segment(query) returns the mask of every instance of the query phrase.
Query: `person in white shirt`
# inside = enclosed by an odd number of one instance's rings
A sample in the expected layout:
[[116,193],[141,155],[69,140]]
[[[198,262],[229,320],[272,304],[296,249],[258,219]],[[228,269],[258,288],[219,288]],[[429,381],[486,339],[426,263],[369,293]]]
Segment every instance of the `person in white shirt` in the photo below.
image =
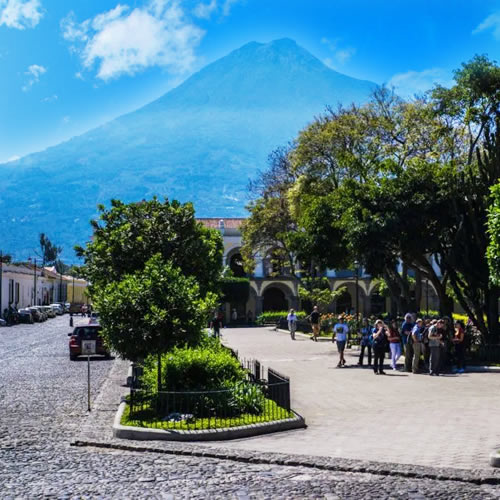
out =
[[297,316],[295,313],[294,309],[290,309],[290,311],[288,315],[287,316],[288,326],[290,333],[291,339],[295,341],[295,333],[297,325]]
[[339,362],[337,367],[345,366],[344,352],[347,341],[349,330],[348,326],[344,322],[343,316],[338,316],[338,322],[333,329],[332,342],[336,342],[339,354]]

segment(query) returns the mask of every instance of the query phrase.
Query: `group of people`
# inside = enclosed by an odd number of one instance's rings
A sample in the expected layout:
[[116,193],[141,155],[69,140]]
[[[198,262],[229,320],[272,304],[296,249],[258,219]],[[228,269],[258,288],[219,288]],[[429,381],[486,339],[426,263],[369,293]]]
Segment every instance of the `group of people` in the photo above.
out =
[[[456,371],[462,374],[465,370],[465,326],[459,319],[453,324],[450,318],[446,317],[432,320],[428,319],[415,318],[411,313],[407,313],[400,328],[396,320],[390,321],[388,325],[381,319],[376,320],[373,327],[367,318],[364,319],[359,332],[355,332],[360,339],[360,353],[357,365],[362,366],[366,351],[368,359],[368,366],[372,367],[375,374],[385,374],[383,367],[386,352],[390,352],[390,365],[393,370],[397,370],[397,362],[404,354],[404,370],[408,372],[419,373],[422,367],[432,376],[439,376],[450,363],[450,356],[454,355],[457,367]],[[343,316],[339,316],[338,321],[333,327],[332,341],[337,344],[339,355],[339,361],[337,367],[343,367],[346,363],[344,353],[349,333],[349,327],[345,322]],[[308,318],[312,327],[311,340],[317,341],[320,330],[320,313],[316,305]],[[291,338],[295,340],[295,334],[297,323],[297,316],[292,308],[287,317]]]

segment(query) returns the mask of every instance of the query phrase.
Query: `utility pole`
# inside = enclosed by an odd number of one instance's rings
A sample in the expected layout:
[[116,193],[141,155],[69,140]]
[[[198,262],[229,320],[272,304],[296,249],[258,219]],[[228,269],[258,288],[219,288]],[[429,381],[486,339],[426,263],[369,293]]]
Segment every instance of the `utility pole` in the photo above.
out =
[[34,259],[34,299],[34,306],[38,305],[37,302],[37,282],[36,269],[37,271],[36,256]]
[[72,303],[74,303],[75,293],[75,280],[74,271],[73,273],[73,277],[71,278],[73,278],[72,282],[73,280],[72,287]]

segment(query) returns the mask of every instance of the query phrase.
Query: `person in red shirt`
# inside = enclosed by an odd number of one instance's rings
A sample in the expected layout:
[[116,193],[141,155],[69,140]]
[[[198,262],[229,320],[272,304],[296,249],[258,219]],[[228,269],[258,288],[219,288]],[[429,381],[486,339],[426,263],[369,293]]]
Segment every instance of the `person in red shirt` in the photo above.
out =
[[458,373],[464,373],[465,369],[465,329],[463,323],[458,320],[455,323],[454,337],[453,335],[452,342],[455,349],[455,353],[457,361],[457,369]]
[[397,362],[401,354],[401,340],[399,331],[395,319],[390,324],[388,331],[388,337],[389,345],[391,353],[391,366],[392,370],[397,370]]

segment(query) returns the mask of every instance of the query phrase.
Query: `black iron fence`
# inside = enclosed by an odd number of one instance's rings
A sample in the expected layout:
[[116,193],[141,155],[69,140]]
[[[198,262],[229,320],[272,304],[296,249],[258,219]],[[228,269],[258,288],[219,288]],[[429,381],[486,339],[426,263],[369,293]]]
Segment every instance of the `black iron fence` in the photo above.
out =
[[258,360],[243,360],[242,365],[247,370],[248,380],[227,389],[204,391],[167,391],[151,392],[135,387],[131,388],[128,403],[128,420],[136,425],[175,430],[203,430],[256,424],[293,417],[290,402],[290,379],[272,369],[267,369],[267,379],[264,378],[265,372],[264,368]]

